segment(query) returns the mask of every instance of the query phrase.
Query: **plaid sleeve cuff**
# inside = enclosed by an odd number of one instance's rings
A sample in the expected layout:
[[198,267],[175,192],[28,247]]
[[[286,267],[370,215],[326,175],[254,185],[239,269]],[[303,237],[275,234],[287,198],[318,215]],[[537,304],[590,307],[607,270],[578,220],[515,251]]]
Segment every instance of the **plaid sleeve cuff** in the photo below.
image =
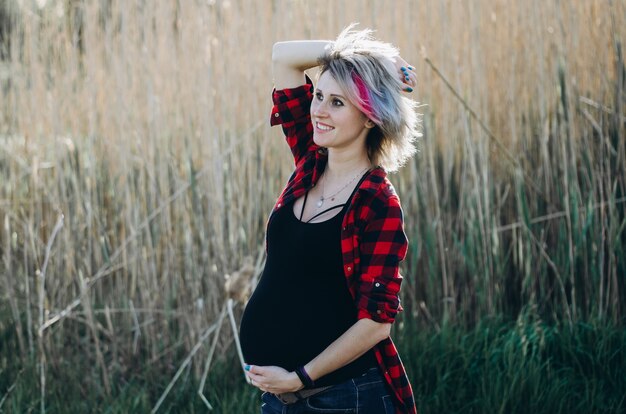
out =
[[288,127],[300,120],[305,119],[309,116],[310,106],[313,96],[313,86],[310,78],[306,75],[306,84],[293,88],[288,88],[280,90],[274,89],[272,93],[273,105],[270,121],[270,126],[281,125]]
[[[397,293],[390,292],[388,286],[382,282],[373,282],[368,292],[363,295],[366,300],[362,302],[358,310],[357,319],[370,319],[376,322],[383,323],[393,323],[398,313],[403,310]],[[397,284],[399,288],[399,281],[394,281],[390,284]],[[391,290],[397,290],[394,286]]]

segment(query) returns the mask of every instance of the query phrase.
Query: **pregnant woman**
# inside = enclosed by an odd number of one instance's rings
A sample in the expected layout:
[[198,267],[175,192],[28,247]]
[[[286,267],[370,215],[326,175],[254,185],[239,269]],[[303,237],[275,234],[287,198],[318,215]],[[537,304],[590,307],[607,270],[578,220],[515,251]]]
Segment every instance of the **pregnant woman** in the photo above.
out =
[[[251,384],[263,391],[261,412],[265,414],[326,413],[416,413],[413,393],[400,358],[390,336],[391,325],[401,309],[398,296],[402,278],[399,273],[399,264],[406,254],[408,242],[403,229],[403,215],[398,197],[386,175],[400,167],[415,151],[413,143],[419,135],[415,102],[405,96],[417,84],[413,69],[400,57],[397,48],[372,38],[369,30],[356,31],[350,25],[333,41],[296,41],[275,43],[273,50],[274,89],[271,125],[281,125],[295,162],[295,169],[271,213],[267,227],[267,260],[262,276],[244,312],[240,330],[247,374]],[[315,86],[303,71],[320,66],[319,77]]]

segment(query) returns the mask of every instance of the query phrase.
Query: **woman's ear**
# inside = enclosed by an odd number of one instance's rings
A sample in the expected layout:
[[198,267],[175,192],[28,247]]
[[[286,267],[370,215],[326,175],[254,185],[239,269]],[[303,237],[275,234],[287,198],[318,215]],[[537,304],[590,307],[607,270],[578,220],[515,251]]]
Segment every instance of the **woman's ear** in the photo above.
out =
[[371,119],[367,119],[367,121],[365,123],[365,127],[369,129],[373,128],[375,125],[375,124]]

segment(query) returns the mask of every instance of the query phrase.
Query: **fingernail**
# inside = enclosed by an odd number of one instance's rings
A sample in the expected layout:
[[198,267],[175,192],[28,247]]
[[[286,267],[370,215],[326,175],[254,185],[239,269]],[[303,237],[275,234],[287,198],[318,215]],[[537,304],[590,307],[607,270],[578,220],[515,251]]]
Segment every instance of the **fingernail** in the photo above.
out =
[[251,366],[246,364],[244,367],[244,368],[246,371],[250,371],[251,367]]
[[401,67],[402,72],[403,71],[404,71],[408,70],[404,67]]
[[409,70],[413,70],[415,69],[411,66],[409,66],[408,68]]
[[414,90],[410,87],[409,87],[405,89],[407,92],[411,92]]
[[406,81],[409,81],[410,79],[407,75],[405,78]]

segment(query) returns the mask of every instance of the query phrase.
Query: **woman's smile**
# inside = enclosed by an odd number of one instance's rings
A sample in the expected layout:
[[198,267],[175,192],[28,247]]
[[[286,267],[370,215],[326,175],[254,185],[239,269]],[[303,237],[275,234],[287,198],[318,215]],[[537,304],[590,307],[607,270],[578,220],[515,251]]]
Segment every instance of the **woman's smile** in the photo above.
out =
[[325,133],[334,130],[334,127],[331,126],[318,121],[318,122],[315,123],[315,126],[319,133]]

